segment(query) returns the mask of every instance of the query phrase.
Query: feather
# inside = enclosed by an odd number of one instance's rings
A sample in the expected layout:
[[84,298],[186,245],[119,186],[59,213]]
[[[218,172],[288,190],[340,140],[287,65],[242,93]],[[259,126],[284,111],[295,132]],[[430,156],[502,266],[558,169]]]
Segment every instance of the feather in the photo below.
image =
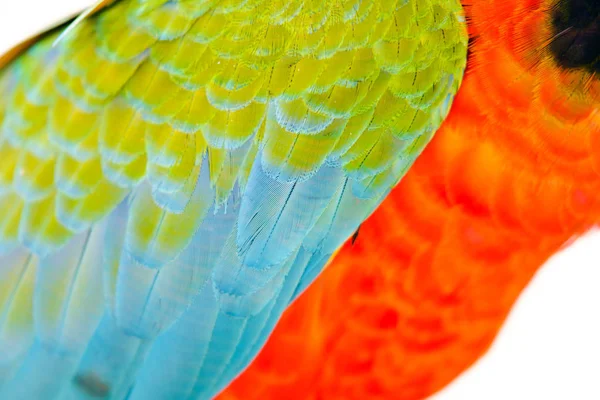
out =
[[111,314],[105,313],[73,374],[68,386],[63,389],[64,397],[68,399],[92,398],[97,397],[97,392],[101,392],[103,396],[111,398],[124,398],[135,378],[135,373],[147,353],[149,343],[138,338],[124,333],[122,329],[117,326]]
[[[236,240],[239,254],[244,255],[244,264],[253,267],[276,265],[287,259],[291,253],[299,247],[305,237],[314,225],[334,194],[342,184],[342,176],[338,168],[324,166],[309,180],[302,182],[280,183],[266,175],[258,161],[250,174],[246,189],[247,196],[243,196],[239,219],[240,223]],[[269,199],[269,203],[264,204],[264,199]]]
[[10,254],[0,257],[0,352],[0,370],[4,371],[0,380],[0,389],[11,374],[8,371],[16,368],[27,351],[34,338],[33,300],[34,284],[37,265],[37,261],[35,257],[22,250],[17,250]]

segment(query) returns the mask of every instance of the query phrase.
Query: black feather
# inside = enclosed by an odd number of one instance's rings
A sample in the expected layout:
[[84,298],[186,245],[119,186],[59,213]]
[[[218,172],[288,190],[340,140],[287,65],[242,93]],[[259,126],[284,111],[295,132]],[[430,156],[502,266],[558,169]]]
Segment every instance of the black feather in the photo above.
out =
[[558,0],[551,10],[551,18],[554,36],[549,46],[551,52],[558,65],[566,69],[585,69],[593,73],[600,74],[600,0]]
[[362,225],[359,225],[359,226],[352,236],[351,240],[351,244],[354,245],[356,241],[357,240],[359,235],[360,229]]

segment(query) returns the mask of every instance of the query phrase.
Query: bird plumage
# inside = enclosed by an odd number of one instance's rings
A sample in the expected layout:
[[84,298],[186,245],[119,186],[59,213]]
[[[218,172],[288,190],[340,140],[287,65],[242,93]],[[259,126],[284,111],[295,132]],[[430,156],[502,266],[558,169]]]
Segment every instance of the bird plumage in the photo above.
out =
[[[222,400],[272,398],[301,399],[422,399],[437,392],[478,359],[488,349],[516,299],[539,267],[552,255],[600,222],[600,80],[589,65],[566,68],[551,45],[559,33],[552,24],[555,10],[582,3],[575,1],[473,0],[465,4],[472,41],[467,71],[449,116],[423,154],[377,211],[362,226],[355,244],[346,243],[324,272],[286,313],[261,354],[248,370],[221,395]],[[590,25],[600,17],[587,11],[586,17]],[[579,46],[569,50],[578,55]]]
[[19,315],[19,322],[3,318],[0,349],[17,348],[1,358],[0,398],[62,398],[210,398],[242,370],[255,355],[295,293],[310,283],[329,257],[382,200],[413,163],[445,117],[462,77],[466,51],[466,32],[459,2],[447,0],[382,1],[322,0],[265,1],[260,0],[121,0],[76,21],[64,34],[60,28],[47,34],[0,70],[0,246],[6,255],[0,258],[3,273],[10,274],[10,294],[0,304],[3,315]]

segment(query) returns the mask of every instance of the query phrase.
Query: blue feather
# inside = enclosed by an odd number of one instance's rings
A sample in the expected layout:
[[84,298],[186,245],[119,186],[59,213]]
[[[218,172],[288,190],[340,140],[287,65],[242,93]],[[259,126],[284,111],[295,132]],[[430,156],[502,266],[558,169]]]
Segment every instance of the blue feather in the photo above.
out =
[[[63,392],[62,397],[66,399],[81,399],[102,397],[118,399],[122,399],[130,389],[135,379],[136,372],[143,361],[149,349],[149,342],[140,339],[126,334],[116,325],[113,317],[109,313],[105,313],[99,325],[90,341],[78,366],[68,386]],[[102,396],[98,396],[98,392],[102,392]]]
[[[290,257],[280,268],[273,268],[276,273],[259,288],[253,291],[241,292],[238,290],[232,290],[231,286],[218,281],[214,278],[213,284],[221,310],[230,316],[244,317],[258,314],[272,299],[279,291],[294,261],[294,257]],[[252,271],[252,269],[243,268],[240,275],[246,278],[252,277],[248,274],[243,273],[247,271]],[[238,283],[237,287],[242,287],[241,283],[245,280],[241,279],[234,282]]]
[[210,393],[213,395],[219,392],[247,367],[256,356],[274,329],[276,324],[287,307],[300,278],[306,269],[310,254],[302,248],[297,255],[282,287],[277,297],[272,300],[259,314],[249,319],[243,334],[239,341],[236,351],[219,380]]
[[295,288],[292,296],[290,302],[291,303],[303,293],[306,289],[318,276],[331,258],[333,254],[326,254],[318,253],[312,255],[308,261],[307,266],[303,274],[299,280],[297,287]]
[[218,314],[218,306],[210,285],[206,285],[194,300],[191,306],[173,326],[156,340],[140,373],[129,400],[166,399],[188,399],[194,384],[202,366],[210,345],[214,327]]
[[238,252],[244,256],[244,265],[262,269],[274,265],[279,265],[298,249],[303,240],[314,225],[334,194],[344,181],[340,169],[323,165],[309,180],[283,183],[271,178],[264,172],[258,156],[250,175],[242,201],[237,238]]
[[101,280],[102,274],[101,252],[104,235],[104,227],[100,225],[91,230],[78,235],[65,246],[54,254],[40,260],[35,284],[36,288],[34,295],[34,315],[37,337],[44,345],[62,351],[76,351],[85,349],[88,342],[101,318],[103,311],[102,301],[103,297],[102,288],[96,283]]
[[22,364],[16,373],[12,378],[0,391],[0,398],[4,399],[19,400],[39,400],[56,398],[64,386],[66,386],[77,365],[78,357],[77,353],[63,352],[55,348],[50,348],[41,343],[37,340],[29,351]]

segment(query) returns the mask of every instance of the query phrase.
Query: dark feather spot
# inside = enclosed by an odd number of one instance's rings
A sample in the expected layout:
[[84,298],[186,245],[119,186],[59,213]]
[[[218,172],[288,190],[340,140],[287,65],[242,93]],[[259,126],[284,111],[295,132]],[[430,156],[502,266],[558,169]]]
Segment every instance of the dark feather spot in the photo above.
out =
[[104,382],[103,382],[101,378],[96,375],[92,373],[88,373],[84,374],[80,374],[76,375],[73,379],[74,384],[77,386],[88,395],[92,397],[99,398],[104,398],[109,396],[110,392],[110,386]]
[[361,226],[359,224],[359,226],[355,232],[354,233],[351,239],[351,244],[354,245],[354,244],[358,238]]
[[551,10],[551,18],[553,30],[553,36],[549,48],[556,62],[565,69],[585,69],[593,73],[600,73],[600,0],[558,0]]

